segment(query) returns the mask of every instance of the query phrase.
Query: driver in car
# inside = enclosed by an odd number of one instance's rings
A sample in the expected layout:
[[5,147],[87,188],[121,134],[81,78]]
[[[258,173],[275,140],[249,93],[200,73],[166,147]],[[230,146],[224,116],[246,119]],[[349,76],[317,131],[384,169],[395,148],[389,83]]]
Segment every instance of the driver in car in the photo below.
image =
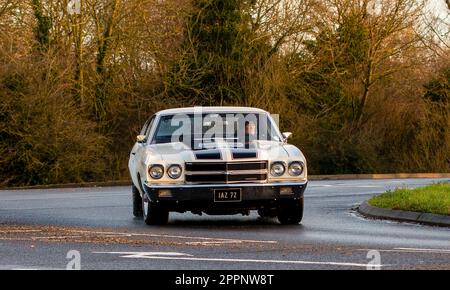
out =
[[245,124],[245,148],[249,148],[252,141],[256,140],[257,138],[257,130],[256,123],[252,121],[246,121]]

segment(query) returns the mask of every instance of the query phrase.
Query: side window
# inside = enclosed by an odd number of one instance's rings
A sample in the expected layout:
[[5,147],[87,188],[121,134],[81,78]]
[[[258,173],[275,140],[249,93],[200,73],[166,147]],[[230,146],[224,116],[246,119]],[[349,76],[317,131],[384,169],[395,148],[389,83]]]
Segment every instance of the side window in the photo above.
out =
[[140,135],[147,135],[148,131],[149,133],[149,129],[150,129],[154,119],[154,116],[151,117],[151,118],[146,121],[139,134]]
[[155,116],[152,116],[149,120],[146,128],[144,134],[145,135],[148,137],[149,137],[149,134],[154,122],[155,118]]
[[151,120],[147,120],[141,130],[139,134],[140,135],[144,135],[148,126],[148,125],[150,121]]

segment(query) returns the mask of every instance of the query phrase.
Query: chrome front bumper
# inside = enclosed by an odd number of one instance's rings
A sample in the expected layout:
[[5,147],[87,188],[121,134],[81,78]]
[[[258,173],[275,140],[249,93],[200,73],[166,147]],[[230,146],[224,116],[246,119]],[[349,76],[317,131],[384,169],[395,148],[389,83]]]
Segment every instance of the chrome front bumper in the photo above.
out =
[[[144,190],[151,203],[157,203],[165,207],[169,210],[175,210],[179,211],[188,210],[204,210],[220,208],[239,209],[256,209],[277,203],[295,200],[302,198],[307,185],[307,180],[300,182],[287,182],[265,183],[204,184],[187,184],[157,185],[144,183]],[[214,202],[214,190],[228,188],[241,188],[242,200],[238,202],[228,202],[220,203]],[[281,188],[291,188],[287,190],[288,194],[279,192]],[[166,195],[170,190],[170,196]],[[163,197],[162,192],[165,193]]]

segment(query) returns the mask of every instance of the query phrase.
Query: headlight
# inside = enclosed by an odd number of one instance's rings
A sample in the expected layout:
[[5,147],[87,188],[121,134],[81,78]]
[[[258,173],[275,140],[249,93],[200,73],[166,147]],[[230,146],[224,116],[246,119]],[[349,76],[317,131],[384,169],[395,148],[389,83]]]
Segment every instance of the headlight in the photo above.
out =
[[281,162],[275,162],[273,163],[272,163],[270,171],[271,175],[274,176],[278,177],[283,175],[285,171],[285,167],[283,163]]
[[159,165],[152,165],[149,169],[149,175],[154,179],[160,179],[164,174],[164,168],[163,166],[158,164]]
[[304,167],[303,163],[302,162],[294,161],[295,162],[291,162],[289,165],[288,171],[289,175],[294,176],[299,176],[303,173]]
[[182,170],[181,166],[179,165],[172,165],[168,168],[167,172],[170,178],[175,179],[179,178],[181,176]]

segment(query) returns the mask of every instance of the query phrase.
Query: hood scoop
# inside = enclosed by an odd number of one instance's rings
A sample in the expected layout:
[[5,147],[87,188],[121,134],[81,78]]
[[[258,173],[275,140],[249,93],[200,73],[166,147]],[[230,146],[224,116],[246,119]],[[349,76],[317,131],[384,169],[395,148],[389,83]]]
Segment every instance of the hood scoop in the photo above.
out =
[[232,155],[233,159],[238,159],[253,158],[257,158],[257,151],[253,149],[233,149],[232,151]]
[[216,149],[210,149],[206,150],[196,151],[194,153],[197,160],[222,160],[222,158],[220,150]]

